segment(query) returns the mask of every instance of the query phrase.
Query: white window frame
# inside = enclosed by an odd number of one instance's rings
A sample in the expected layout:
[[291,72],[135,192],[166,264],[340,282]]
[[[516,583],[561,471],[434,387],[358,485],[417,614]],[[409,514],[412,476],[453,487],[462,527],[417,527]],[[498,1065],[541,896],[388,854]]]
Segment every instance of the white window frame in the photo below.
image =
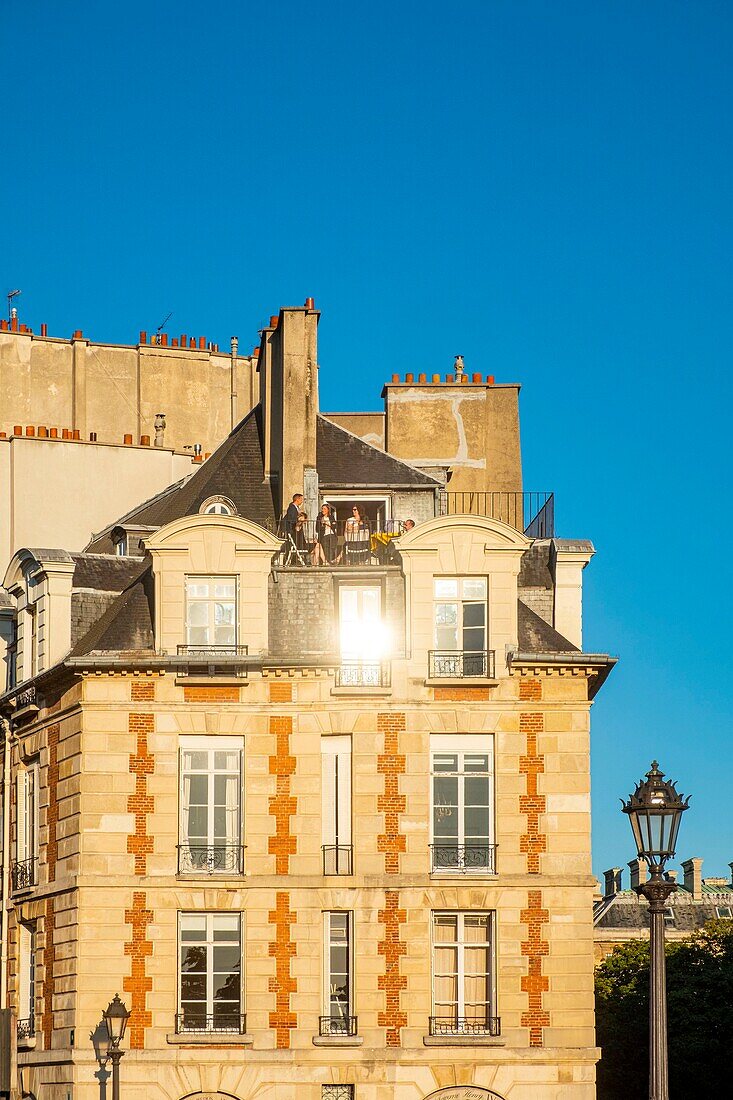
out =
[[372,495],[368,493],[346,493],[330,494],[322,490],[321,495],[321,504],[329,504],[336,515],[336,522],[340,524],[346,522],[351,516],[341,514],[342,510],[333,506],[347,504],[376,504],[384,507],[384,523],[388,523],[392,517],[392,497],[387,495]]
[[[185,574],[185,624],[186,642],[190,649],[211,650],[225,652],[228,648],[236,651],[239,635],[239,577],[235,574]],[[228,604],[232,602],[231,598],[218,598],[214,594],[203,598],[190,594],[190,587],[198,583],[213,586],[219,581],[233,584],[234,588],[234,641],[226,643],[218,643],[212,640],[216,629],[215,607],[217,603]],[[207,642],[196,643],[191,641],[191,629],[202,629],[190,622],[190,607],[200,604],[208,605]]]
[[19,956],[18,995],[18,1018],[19,1022],[30,1020],[29,1038],[34,1035],[35,1008],[35,928],[19,921],[19,934],[18,938]]
[[[324,874],[343,874],[352,873],[352,739],[350,735],[325,736],[321,740],[322,779],[322,840],[324,863]],[[343,854],[340,849],[347,849]]]
[[[455,946],[456,950],[456,979],[457,991],[456,1014],[456,1028],[451,1032],[449,1023],[444,1033],[459,1033],[462,1027],[458,1021],[466,1019],[466,950],[479,947],[478,941],[466,941],[465,936],[465,918],[478,916],[486,918],[488,932],[486,946],[488,958],[487,991],[488,1000],[484,1002],[472,1002],[486,1004],[486,1018],[498,1018],[496,995],[497,997],[496,978],[497,969],[496,954],[496,910],[457,910],[433,910],[431,914],[431,1013],[433,1017],[449,1019],[447,1012],[436,1004],[436,949]],[[436,920],[440,916],[457,918],[457,932],[455,941],[438,941],[435,934]]]
[[215,515],[232,516],[237,514],[236,509],[233,503],[230,499],[223,496],[215,496],[205,500],[200,508],[200,513],[206,515]]
[[[330,910],[323,913],[323,964],[322,1015],[333,1021],[341,1019],[333,1010],[332,996],[333,974],[331,967],[331,954],[333,925],[332,916],[346,917],[347,947],[347,990],[346,1013],[347,1018],[354,1016],[354,962],[355,958],[354,943],[354,913],[350,910]],[[349,1023],[346,1019],[344,1033],[348,1034]]]
[[[184,736],[179,739],[179,841],[181,856],[179,868],[186,868],[189,873],[216,873],[233,875],[240,874],[243,869],[244,819],[244,739],[240,737],[200,736]],[[237,752],[239,757],[237,793],[238,803],[236,819],[238,828],[231,838],[228,833],[223,841],[215,835],[215,788],[217,775],[234,775],[232,771],[215,768],[215,756],[217,752]],[[206,838],[192,840],[188,834],[186,795],[185,787],[187,775],[207,775],[207,833]],[[184,754],[189,752],[206,752],[208,756],[208,766],[206,770],[184,768]],[[193,853],[194,848],[207,849],[198,856]],[[188,860],[192,866],[187,867]]]
[[[455,845],[457,849],[464,848],[463,862],[457,855],[455,867],[441,865],[436,868],[433,862],[432,873],[454,873],[489,874],[495,873],[495,809],[496,803],[495,786],[494,738],[492,734],[430,734],[430,753],[429,832],[431,853],[435,853],[438,842],[446,838],[435,838],[434,822],[435,810],[435,775],[434,756],[448,754],[457,756],[457,772],[444,774],[457,774],[458,780],[457,827]],[[486,865],[479,864],[466,866],[465,805],[466,779],[473,775],[480,776],[486,774],[488,778],[489,798],[488,808],[487,839],[475,844],[476,849],[485,845],[489,848]],[[488,772],[466,772],[464,768],[466,756],[480,755],[488,757]],[[452,845],[444,844],[449,850]]]
[[716,906],[716,917],[719,919],[733,919],[733,906],[729,905],[725,905],[723,906]]
[[[212,912],[183,911],[178,914],[177,1008],[178,1030],[182,1032],[201,1032],[214,1033],[220,1031],[241,1033],[241,1018],[244,1012],[245,985],[244,964],[244,932],[245,928],[244,913],[238,911]],[[234,944],[234,939],[227,941],[214,939],[215,922],[217,918],[230,918],[234,916],[238,917],[238,931],[240,994],[237,1011],[237,1027],[216,1028],[214,1022],[214,985],[213,952],[217,944],[221,946]],[[182,976],[182,956],[184,945],[184,925],[187,918],[205,919],[205,940],[191,941],[205,944],[207,952],[205,1018],[204,1027],[185,1026],[183,1021]]]
[[[38,761],[34,761],[25,768],[19,768],[16,777],[16,862],[20,864],[32,859],[39,859],[39,783],[40,771]],[[37,880],[37,872],[35,867],[33,878]]]
[[[486,652],[489,648],[489,621],[488,617],[489,601],[489,586],[488,577],[484,575],[433,575],[433,634],[434,648],[440,652],[473,653]],[[484,610],[483,643],[481,649],[467,650],[463,644],[464,629],[479,629],[476,627],[464,626],[464,610],[465,606],[482,606]],[[457,606],[456,639],[459,643],[454,650],[441,644],[438,639],[437,607],[441,605],[453,605]],[[484,585],[484,598],[466,597],[464,591],[466,583],[482,581]],[[438,596],[436,589],[439,582],[457,582],[457,596]]]

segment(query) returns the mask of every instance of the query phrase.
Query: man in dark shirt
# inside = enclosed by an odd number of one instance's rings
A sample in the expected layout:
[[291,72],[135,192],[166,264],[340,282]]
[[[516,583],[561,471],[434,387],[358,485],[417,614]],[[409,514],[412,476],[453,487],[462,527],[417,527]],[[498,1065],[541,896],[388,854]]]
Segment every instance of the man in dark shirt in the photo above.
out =
[[284,518],[285,537],[293,535],[299,516],[304,498],[302,494],[296,493],[293,497],[286,511]]

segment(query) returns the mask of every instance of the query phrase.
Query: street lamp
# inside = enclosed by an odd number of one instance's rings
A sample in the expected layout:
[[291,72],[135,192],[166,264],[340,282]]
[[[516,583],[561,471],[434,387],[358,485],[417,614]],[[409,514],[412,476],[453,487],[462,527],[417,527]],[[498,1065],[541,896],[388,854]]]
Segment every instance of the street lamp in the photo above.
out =
[[117,994],[103,1014],[108,1036],[107,1056],[112,1063],[112,1100],[119,1100],[119,1063],[124,1053],[120,1045],[125,1033],[127,1022],[131,1014]]
[[665,780],[657,761],[653,761],[645,780],[639,783],[626,803],[622,802],[623,810],[629,817],[639,858],[647,863],[651,876],[649,880],[636,887],[637,892],[645,897],[649,904],[650,932],[650,997],[649,1100],[669,1100],[668,1075],[666,977],[664,940],[665,934],[664,914],[668,897],[676,888],[676,883],[666,877],[664,870],[665,862],[675,854],[676,841],[682,814],[688,808],[689,799],[678,793],[674,784]]

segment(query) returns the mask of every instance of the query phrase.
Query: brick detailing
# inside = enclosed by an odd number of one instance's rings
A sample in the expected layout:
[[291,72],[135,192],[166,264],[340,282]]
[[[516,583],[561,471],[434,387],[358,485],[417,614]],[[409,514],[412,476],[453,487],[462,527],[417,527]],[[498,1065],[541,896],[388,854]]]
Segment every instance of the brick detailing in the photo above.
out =
[[540,1047],[544,1044],[542,1028],[550,1025],[549,1013],[542,1008],[542,994],[549,989],[549,979],[542,974],[542,957],[549,954],[549,943],[542,939],[542,925],[549,920],[548,910],[542,907],[542,896],[540,890],[529,890],[527,908],[521,911],[520,919],[528,928],[527,939],[521,945],[521,954],[528,959],[528,974],[521,979],[521,988],[528,994],[528,1011],[521,1015],[521,1026],[529,1028],[529,1046]]
[[406,954],[406,943],[400,939],[400,925],[406,922],[406,910],[398,908],[399,896],[397,891],[390,890],[385,892],[385,908],[379,911],[378,919],[384,926],[384,939],[378,943],[378,953],[385,956],[385,973],[378,976],[378,987],[385,992],[385,1011],[378,1013],[378,1026],[387,1028],[386,1045],[390,1047],[399,1047],[401,1043],[400,1028],[407,1026],[407,1015],[400,1007],[400,995],[407,985],[407,978],[400,973],[400,958]]
[[219,703],[240,701],[240,689],[236,686],[219,685],[203,686],[184,686],[184,702],[214,702]]
[[295,924],[296,914],[290,910],[290,895],[286,892],[276,892],[276,908],[268,913],[268,920],[274,927],[275,939],[269,943],[269,955],[275,959],[276,973],[275,977],[269,979],[269,991],[276,994],[276,1007],[269,1015],[269,1026],[276,1031],[276,1049],[290,1049],[290,1030],[297,1027],[297,1014],[291,1010],[290,1001],[291,994],[297,992],[297,979],[291,975],[291,960],[296,954],[296,946],[291,937],[291,925]]
[[148,748],[148,735],[154,731],[154,718],[152,714],[130,713],[128,720],[129,731],[136,735],[136,751],[129,756],[129,771],[136,777],[134,793],[128,797],[127,810],[135,815],[135,831],[127,838],[127,851],[135,856],[135,874],[144,875],[147,871],[147,855],[153,852],[154,843],[153,836],[148,833],[148,824],[147,815],[154,811],[154,797],[148,793],[147,777],[154,772],[154,758]]
[[43,1016],[42,1027],[44,1039],[44,1050],[51,1050],[52,1036],[54,1028],[53,1015],[55,944],[54,940],[55,932],[55,921],[54,898],[49,896],[46,900],[46,908],[44,926],[44,939],[43,961],[44,969],[43,992]]
[[278,682],[276,681],[269,684],[269,698],[270,702],[275,702],[288,703],[292,702],[292,684],[288,682]]
[[133,680],[131,683],[131,701],[155,701],[155,682],[152,680],[145,680]]
[[456,686],[452,687],[434,687],[434,701],[455,701],[478,702],[491,700],[491,690],[489,687],[469,686],[463,687]]
[[152,978],[146,975],[146,958],[153,954],[153,943],[147,939],[147,926],[153,921],[154,913],[146,907],[146,892],[134,891],[132,908],[125,910],[125,923],[131,925],[131,940],[124,945],[124,953],[131,957],[131,976],[123,978],[123,990],[131,995],[131,1015],[129,1023],[130,1049],[142,1050],[145,1045],[145,1029],[152,1025],[152,1013],[146,1009],[146,993],[152,990]]
[[519,683],[519,700],[529,700],[538,701],[542,699],[542,682],[538,679],[521,679]]
[[58,853],[57,835],[58,815],[58,779],[59,775],[58,754],[60,727],[57,723],[50,726],[47,733],[48,765],[47,785],[48,789],[46,862],[47,862],[48,882],[55,882],[55,876]]
[[269,757],[269,773],[276,776],[276,794],[269,799],[269,813],[275,820],[275,834],[269,838],[268,847],[269,853],[275,856],[277,875],[288,875],[290,856],[296,853],[296,838],[291,832],[291,815],[295,814],[297,809],[297,799],[291,795],[291,776],[295,773],[296,765],[295,757],[290,754],[290,737],[292,733],[292,717],[270,717],[269,724],[269,732],[276,737],[276,748],[275,755]]
[[399,855],[406,850],[406,837],[399,832],[400,816],[406,810],[406,797],[399,792],[399,776],[405,774],[406,766],[406,756],[398,752],[399,744],[399,733],[405,731],[405,713],[378,713],[377,718],[377,731],[384,734],[384,752],[378,756],[377,771],[384,776],[384,794],[378,797],[377,805],[378,811],[384,813],[385,832],[377,837],[378,851],[383,852],[385,857],[385,874],[399,874]]

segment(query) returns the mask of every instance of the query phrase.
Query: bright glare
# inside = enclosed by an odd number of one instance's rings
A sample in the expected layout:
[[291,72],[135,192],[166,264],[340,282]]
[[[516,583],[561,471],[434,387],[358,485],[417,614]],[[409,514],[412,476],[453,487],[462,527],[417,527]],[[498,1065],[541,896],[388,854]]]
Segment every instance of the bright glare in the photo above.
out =
[[376,662],[386,658],[390,651],[390,641],[389,632],[381,616],[381,593],[379,588],[373,587],[344,588],[341,592],[340,609],[340,636],[341,656],[349,660]]

